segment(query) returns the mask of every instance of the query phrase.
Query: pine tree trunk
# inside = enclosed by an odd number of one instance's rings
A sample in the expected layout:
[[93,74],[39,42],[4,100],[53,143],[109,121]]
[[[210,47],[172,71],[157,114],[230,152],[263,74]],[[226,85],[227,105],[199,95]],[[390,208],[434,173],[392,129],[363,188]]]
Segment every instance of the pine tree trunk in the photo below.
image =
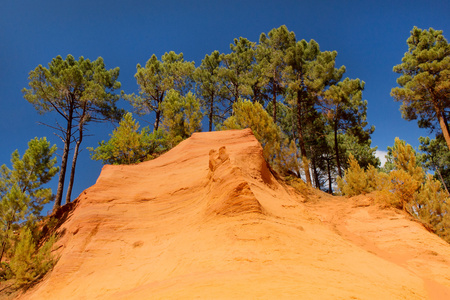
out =
[[[0,255],[0,263],[1,261],[5,251],[6,245],[6,238],[3,242],[2,240],[1,248],[2,246],[1,250]],[[6,231],[4,232],[8,233],[8,230],[9,232],[11,226],[11,222],[8,222],[7,225]],[[14,215],[13,220],[15,216],[15,212]]]
[[313,157],[312,161],[314,181],[315,187],[320,190],[321,188],[319,177],[319,175],[317,171],[317,168],[315,159]]
[[214,101],[214,96],[211,96],[210,102],[209,117],[209,130],[211,133],[212,129],[213,117],[214,106],[213,99]]
[[309,168],[308,160],[306,154],[306,149],[303,135],[302,122],[301,124],[302,118],[302,109],[300,92],[301,91],[297,92],[297,125],[299,144],[302,157],[302,161],[303,167],[304,170],[307,183],[310,186],[312,186],[311,178]]
[[437,167],[435,165],[435,169],[439,176],[441,180],[442,184],[447,192],[447,193],[450,197],[450,193],[444,180],[444,178],[443,178],[441,173]]
[[69,108],[68,116],[67,121],[67,126],[65,134],[64,148],[61,163],[61,167],[58,184],[54,207],[53,209],[54,213],[61,205],[64,185],[65,179],[65,175],[67,167],[67,161],[69,153],[71,140],[72,131],[73,111],[73,105],[71,104]]
[[343,178],[342,177],[342,175],[340,163],[340,159],[338,143],[338,136],[337,134],[338,128],[336,120],[335,119],[334,130],[334,136],[335,148],[335,152],[337,167],[339,177]]
[[439,107],[435,107],[439,123],[445,140],[450,151],[450,136],[448,123],[444,113]]
[[276,99],[277,91],[277,85],[274,78],[273,85],[273,93],[272,97],[273,111],[273,121],[276,125],[277,113],[277,103]]
[[158,109],[155,113],[155,118],[154,129],[155,131],[158,130],[161,116],[161,111]]
[[0,258],[0,262],[1,262],[4,252],[6,244],[6,240],[4,241],[3,241],[1,246],[2,248],[1,247]]
[[74,180],[76,164],[79,150],[79,146],[81,142],[77,141],[76,146],[74,152],[73,161],[72,159],[71,173],[68,187],[66,197],[66,204],[71,202],[71,196]]
[[[6,230],[6,234],[8,234],[9,230],[10,230],[16,216],[16,211],[14,211],[11,219],[12,220],[7,222]],[[6,245],[6,238],[3,242],[2,240],[2,249],[0,253],[0,263],[1,261],[5,251]]]
[[158,130],[161,118],[161,112],[162,114],[161,108],[162,102],[164,98],[164,92],[162,92],[160,96],[159,94],[158,101],[158,105],[156,109],[155,110],[155,116],[154,131]]
[[327,191],[331,194],[333,193],[332,188],[332,179],[331,174],[330,161],[331,160],[327,159],[327,163],[328,179],[329,191]]
[[83,137],[83,123],[84,113],[81,121],[80,119],[79,130],[79,137],[76,143],[75,150],[74,148],[74,153],[72,162],[70,180],[69,178],[69,183],[66,196],[66,204],[71,202],[71,195],[73,187],[74,180],[76,167],[77,160],[79,152],[79,147],[82,141]]
[[311,156],[311,160],[313,175],[314,183],[315,187],[319,189],[321,188],[319,179],[319,175],[317,171],[317,167],[316,163],[315,154],[311,145],[310,148]]

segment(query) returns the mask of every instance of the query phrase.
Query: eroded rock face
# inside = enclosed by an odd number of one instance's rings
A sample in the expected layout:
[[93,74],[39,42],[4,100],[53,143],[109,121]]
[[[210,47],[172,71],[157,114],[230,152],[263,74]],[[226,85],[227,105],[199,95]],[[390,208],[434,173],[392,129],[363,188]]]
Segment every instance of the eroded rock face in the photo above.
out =
[[[306,204],[302,197],[275,179],[264,160],[261,147],[249,130],[205,133],[197,133],[167,153],[152,161],[130,166],[105,166],[96,184],[79,196],[76,207],[60,229],[61,237],[55,250],[60,258],[53,271],[41,283],[24,295],[23,299],[183,299],[250,298],[271,299],[275,298],[316,299],[433,299],[446,294],[450,280],[450,247],[402,213],[395,213],[395,219],[377,206],[355,206],[356,200],[330,197],[317,191]],[[418,253],[429,253],[426,265],[405,249],[413,249]],[[399,253],[408,253],[405,259],[392,259],[387,253],[393,249]],[[412,230],[416,239],[402,239]],[[434,295],[430,290],[439,290]]]
[[261,205],[252,191],[249,183],[246,179],[246,176],[238,166],[231,163],[230,158],[225,146],[221,146],[218,151],[211,149],[209,153],[209,175],[208,173],[209,182],[208,191],[209,189],[207,208],[207,215],[221,215],[234,216],[244,214],[263,214],[263,210]]

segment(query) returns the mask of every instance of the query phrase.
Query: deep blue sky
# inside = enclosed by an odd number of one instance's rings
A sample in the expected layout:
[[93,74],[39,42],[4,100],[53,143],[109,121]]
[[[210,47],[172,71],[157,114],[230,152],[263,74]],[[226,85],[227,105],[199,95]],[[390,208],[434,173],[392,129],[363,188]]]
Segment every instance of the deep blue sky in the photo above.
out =
[[[143,65],[154,53],[159,57],[167,51],[183,52],[186,60],[193,61],[198,65],[205,55],[215,50],[227,53],[234,38],[244,37],[257,42],[261,33],[283,25],[296,34],[297,39],[317,40],[322,50],[334,50],[338,51],[337,66],[345,65],[347,69],[346,77],[363,79],[366,83],[364,98],[368,100],[368,122],[376,126],[372,139],[372,145],[384,150],[394,143],[394,138],[398,136],[417,148],[419,136],[428,135],[427,131],[418,129],[417,123],[404,121],[399,111],[399,103],[394,102],[390,95],[391,88],[396,86],[397,74],[392,72],[392,67],[400,62],[407,49],[406,41],[413,26],[443,30],[446,37],[450,40],[450,0],[432,1],[415,0],[401,1],[244,1],[149,1],[47,0],[1,0],[0,5],[0,126],[0,163],[10,165],[10,155],[16,149],[23,153],[30,138],[45,136],[62,149],[62,143],[49,128],[37,125],[40,120],[53,124],[56,115],[51,113],[41,117],[23,97],[21,90],[28,85],[28,72],[40,64],[46,66],[54,56],[71,54],[77,58],[81,56],[94,60],[99,56],[103,57],[107,68],[121,67],[119,80],[125,93],[136,92],[137,86],[134,77],[137,62]],[[90,161],[88,150],[83,150],[80,157],[73,195],[75,197],[85,189],[94,184],[101,170],[101,163]],[[98,141],[108,138],[112,125],[90,125],[92,136],[85,139],[81,148],[96,146]],[[56,193],[56,179],[50,184]],[[120,106],[131,109],[124,101]],[[141,125],[146,125],[145,120],[141,120]]]

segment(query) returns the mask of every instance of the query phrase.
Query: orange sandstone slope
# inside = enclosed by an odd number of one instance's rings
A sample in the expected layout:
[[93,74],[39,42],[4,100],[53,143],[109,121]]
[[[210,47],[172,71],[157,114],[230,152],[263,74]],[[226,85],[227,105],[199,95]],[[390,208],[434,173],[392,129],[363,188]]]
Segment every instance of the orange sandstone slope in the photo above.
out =
[[96,184],[79,196],[75,210],[60,229],[62,236],[58,243],[59,262],[40,284],[21,297],[25,299],[190,299],[194,298],[219,299],[235,298],[356,299],[450,299],[450,246],[401,212],[380,208],[364,197],[349,199],[329,196],[318,192],[307,201],[291,189],[276,180],[267,167],[262,155],[262,148],[249,130],[195,134],[175,148],[155,160],[131,166],[105,166]]

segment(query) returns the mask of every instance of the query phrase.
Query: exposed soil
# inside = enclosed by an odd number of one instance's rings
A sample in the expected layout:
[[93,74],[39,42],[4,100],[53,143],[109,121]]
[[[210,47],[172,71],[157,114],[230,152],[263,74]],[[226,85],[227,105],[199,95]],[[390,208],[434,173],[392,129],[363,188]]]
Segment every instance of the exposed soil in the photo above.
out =
[[96,184],[87,190],[78,198],[76,206],[59,229],[61,235],[55,250],[59,260],[53,271],[40,283],[20,298],[27,299],[281,299],[450,299],[450,246],[401,211],[385,208],[369,195],[351,198],[333,197],[317,191],[306,198],[275,178],[263,159],[261,147],[249,130],[195,134],[167,153],[152,161],[130,166],[105,166]]

